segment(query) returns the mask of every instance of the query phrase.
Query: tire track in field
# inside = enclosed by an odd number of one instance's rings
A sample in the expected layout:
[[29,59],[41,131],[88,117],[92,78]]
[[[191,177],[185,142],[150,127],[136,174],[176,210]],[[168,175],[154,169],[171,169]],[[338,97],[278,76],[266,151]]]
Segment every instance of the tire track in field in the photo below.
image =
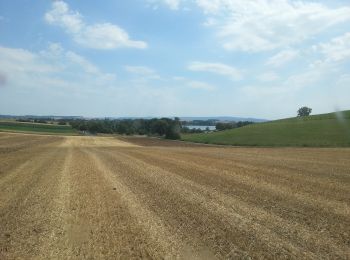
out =
[[65,259],[134,259],[161,258],[166,252],[159,252],[159,249],[154,250],[150,245],[148,236],[140,229],[140,225],[130,213],[128,209],[129,205],[126,205],[123,198],[124,194],[119,193],[113,189],[114,185],[105,177],[93,155],[85,152],[89,148],[72,147],[72,157],[68,163],[69,177],[64,181],[69,183],[69,198],[64,195],[60,197],[61,203],[64,207],[61,211],[61,225],[65,234],[58,240],[59,256]]
[[[317,205],[318,210],[320,206],[329,212],[338,214],[347,218],[350,214],[350,205],[347,204],[350,198],[347,192],[350,186],[346,184],[337,184],[339,193],[343,196],[334,201],[334,191],[328,186],[324,186],[322,191],[317,191],[323,187],[318,187],[318,183],[312,182],[308,185],[309,189],[307,190],[302,186],[308,181],[295,178],[294,173],[288,172],[284,169],[280,168],[273,170],[269,170],[266,165],[260,168],[254,168],[238,162],[212,160],[211,156],[206,156],[205,159],[198,157],[194,158],[186,154],[178,153],[165,154],[158,151],[151,151],[147,153],[143,150],[129,149],[125,153],[142,160],[147,163],[154,165],[163,165],[170,168],[182,170],[180,173],[184,173],[189,171],[204,177],[212,176],[214,180],[222,180],[221,184],[215,183],[223,188],[230,182],[237,183],[243,186],[254,186],[255,189],[260,189],[262,192],[274,194],[276,196],[281,196],[290,200],[289,205],[295,204],[300,206],[300,202],[307,202],[311,208]],[[285,182],[276,181],[277,174],[283,174],[285,178],[288,178],[289,185]],[[329,191],[327,195],[324,194],[326,187]],[[271,177],[265,179],[266,175]],[[329,196],[332,191],[333,196]],[[182,174],[185,178],[186,174]],[[186,176],[191,177],[191,174]],[[272,177],[275,177],[274,181]]]
[[[23,173],[22,179],[27,178],[27,184],[21,185],[20,189],[11,200],[3,207],[1,207],[0,219],[2,224],[0,227],[0,234],[2,234],[0,242],[0,247],[5,252],[9,259],[42,259],[43,247],[49,238],[51,231],[54,227],[52,219],[52,214],[55,210],[55,203],[54,199],[56,195],[61,172],[65,157],[65,152],[61,149],[53,149],[50,153],[38,156],[38,160],[44,162],[38,167],[32,165],[32,169],[26,169]],[[13,179],[14,183],[15,186],[17,179]]]
[[[339,240],[344,242],[343,230],[349,230],[350,225],[350,221],[348,217],[350,213],[349,207],[347,203],[330,199],[315,197],[304,191],[301,182],[299,191],[292,190],[287,187],[278,185],[262,180],[258,177],[254,178],[249,171],[234,168],[222,167],[224,163],[219,164],[215,164],[210,161],[209,156],[205,157],[206,159],[201,161],[193,160],[186,161],[184,157],[173,154],[168,157],[155,152],[147,153],[141,150],[129,150],[124,152],[147,163],[167,169],[171,169],[171,171],[185,178],[196,181],[202,184],[213,188],[220,187],[222,193],[232,196],[239,197],[241,200],[245,198],[246,202],[274,213],[283,218],[287,216],[304,225],[308,226],[314,230],[320,230],[320,220],[322,223],[322,230],[324,236],[329,230],[330,234],[337,234]],[[315,216],[316,219],[311,220],[305,218],[306,213]],[[329,223],[325,222],[325,218],[329,220]],[[343,223],[349,223],[349,225],[344,226]],[[213,165],[221,165],[214,168]],[[340,219],[337,223],[334,219]],[[191,174],[186,173],[191,172]]]
[[[237,175],[237,169],[232,168],[230,171],[220,169],[223,164],[214,164],[218,166],[214,168],[209,156],[207,156],[201,161],[195,161],[190,158],[187,162],[182,155],[178,156],[172,153],[172,156],[161,154],[155,151],[129,149],[123,153],[141,160],[145,163],[167,170],[184,178],[190,180],[214,190],[219,191],[222,195],[237,199],[249,205],[250,210],[245,213],[260,211],[258,219],[263,216],[268,212],[268,216],[265,220],[273,221],[273,224],[280,223],[279,229],[274,228],[277,232],[289,237],[299,243],[306,240],[312,240],[306,243],[310,245],[315,244],[310,249],[318,248],[323,251],[326,248],[338,247],[343,249],[334,251],[349,251],[346,243],[350,225],[350,220],[344,212],[342,216],[337,216],[329,200],[324,201],[311,199],[307,200],[308,196],[304,196],[302,200],[299,192],[296,198],[293,192],[288,193],[285,189],[275,188],[275,186],[264,182],[257,182],[260,178],[255,179],[247,176],[250,176],[249,172],[244,172]],[[312,218],[304,218],[306,214],[314,216]],[[324,210],[329,204],[331,209]],[[348,207],[346,203],[343,211]]]
[[18,197],[25,198],[27,193],[31,191],[30,187],[37,185],[37,181],[42,178],[42,174],[52,163],[58,155],[58,150],[45,150],[40,150],[40,153],[34,156],[5,174],[0,179],[0,207],[4,211],[6,211],[6,207],[12,207],[12,205],[17,203]]
[[[322,148],[318,149],[312,148],[308,149],[286,148],[267,148],[239,148],[239,150],[235,149],[219,150],[214,151],[206,150],[183,152],[191,156],[215,158],[220,162],[224,162],[227,160],[240,164],[246,168],[254,169],[258,169],[266,167],[266,165],[273,166],[284,169],[287,173],[292,171],[297,178],[301,181],[312,181],[316,180],[318,184],[329,184],[335,181],[339,184],[344,181],[349,183],[350,179],[349,163],[345,158],[350,156],[350,149],[330,149]],[[264,172],[264,175],[270,176],[268,172]],[[278,172],[273,175],[274,178]]]
[[[200,165],[213,167],[224,170],[240,169],[251,176],[286,186],[293,186],[295,182],[304,184],[303,189],[310,187],[318,186],[321,191],[325,189],[331,189],[331,192],[339,188],[343,191],[347,191],[349,187],[350,175],[350,171],[347,164],[343,165],[336,165],[337,167],[333,164],[329,165],[327,161],[323,166],[322,162],[312,162],[316,165],[302,164],[294,158],[289,160],[268,156],[259,156],[255,154],[258,152],[242,153],[225,151],[228,149],[222,151],[215,149],[210,150],[206,148],[205,152],[190,149],[186,150],[164,150],[156,149],[151,153],[156,154],[165,155],[169,158],[174,158],[185,161],[189,161]],[[337,158],[336,153],[331,158]],[[322,192],[318,192],[317,195],[322,195]],[[307,190],[311,192],[316,190]],[[289,152],[288,154],[284,156],[289,156]],[[350,152],[347,154],[350,156]],[[345,199],[348,201],[348,197]]]
[[[249,255],[248,250],[252,255],[261,256],[269,252],[282,256],[287,254],[302,255],[302,251],[296,248],[288,242],[286,243],[267,228],[250,221],[246,216],[238,214],[231,202],[228,208],[217,202],[217,199],[211,190],[206,189],[202,186],[182,178],[172,173],[150,165],[143,163],[136,159],[118,153],[114,158],[114,162],[118,162],[120,169],[126,169],[123,175],[131,178],[128,184],[129,188],[134,186],[134,191],[144,198],[144,203],[153,205],[156,212],[161,216],[166,218],[176,228],[179,226],[184,228],[181,231],[187,241],[196,241],[200,247],[204,248],[210,246],[209,250],[214,250],[218,257],[245,257]],[[103,162],[107,164],[113,160],[110,157]],[[168,205],[172,205],[170,209]]]
[[70,259],[73,255],[67,242],[66,233],[66,225],[67,219],[69,215],[69,205],[71,201],[72,192],[71,187],[71,179],[70,168],[72,163],[73,157],[73,151],[72,147],[63,149],[63,144],[68,140],[64,140],[64,141],[59,147],[64,150],[65,156],[60,177],[59,177],[57,185],[58,185],[56,194],[53,200],[54,205],[54,209],[51,213],[51,224],[50,233],[42,248],[40,255],[41,259],[58,259],[63,257],[63,252],[67,255],[66,259]]
[[[193,258],[202,256],[203,252],[197,252],[188,245],[184,244],[181,239],[175,233],[170,231],[160,218],[153,212],[148,209],[138,194],[133,193],[130,188],[119,179],[117,173],[122,169],[111,169],[107,167],[105,163],[101,160],[99,154],[101,152],[95,149],[92,151],[88,151],[88,153],[92,159],[96,164],[97,169],[101,172],[108,182],[110,182],[119,194],[120,194],[121,198],[128,209],[131,215],[146,234],[151,244],[150,254],[157,259],[163,258],[169,258],[171,259],[180,257],[184,254],[189,257]],[[210,252],[205,252],[206,254],[210,254]]]
[[[286,243],[293,243],[298,247],[305,248],[302,250],[309,250],[309,252],[316,250],[321,253],[330,250],[336,252],[341,256],[345,252],[350,253],[346,246],[340,245],[329,237],[325,233],[310,229],[296,222],[291,222],[284,218],[279,217],[263,209],[245,203],[239,198],[225,195],[217,189],[221,186],[214,187],[199,185],[195,180],[188,182],[193,186],[188,189],[194,192],[198,187],[199,196],[205,197],[209,203],[212,200],[216,202],[221,202],[220,206],[224,205],[226,209],[226,213],[229,213],[233,205],[236,213],[241,211],[241,215],[254,223],[261,223],[263,228],[268,228],[281,237],[290,236]],[[126,162],[133,162],[132,165],[139,164],[138,160],[134,157],[130,157],[130,155],[128,160],[124,154],[128,152],[120,153],[118,152],[114,157],[120,159],[121,163]],[[144,165],[139,168],[144,168],[144,172],[159,171],[159,167],[162,167],[160,162],[155,161],[158,167],[152,166],[152,164],[141,162]],[[170,177],[164,173],[167,172],[166,168],[161,168],[165,171],[157,177],[164,179],[164,178],[168,180]],[[171,171],[169,175],[174,175],[179,174],[179,171],[174,168],[167,169]],[[264,232],[257,230],[254,234],[264,233]],[[166,187],[170,191],[174,187]],[[151,177],[147,176],[146,180],[152,179]],[[157,186],[161,186],[156,180],[153,182],[157,182]],[[200,205],[206,205],[205,201]],[[137,176],[141,178],[141,173]],[[176,182],[181,183],[181,179]],[[225,216],[225,211],[221,213]],[[208,197],[206,194],[212,194]],[[266,229],[265,233],[269,231]],[[126,167],[125,165],[120,167]]]
[[176,141],[164,146],[137,147],[113,138],[99,137],[56,137],[20,135],[10,139],[0,133],[0,144],[4,152],[0,158],[0,259],[205,259],[272,259],[350,259],[350,220],[347,213],[349,206],[349,170],[348,149],[284,149],[230,148],[193,146],[175,147]]
[[[34,144],[30,144],[26,143],[26,145],[21,149],[14,152],[10,152],[1,154],[0,159],[0,181],[7,175],[13,171],[16,167],[20,167],[22,164],[26,163],[30,160],[32,160],[40,155],[44,153],[50,152],[54,146],[58,145],[62,140],[54,137],[48,140],[37,142]],[[9,142],[6,146],[13,146]]]
[[0,154],[5,154],[14,153],[23,150],[31,149],[31,148],[36,146],[40,146],[44,144],[46,145],[50,143],[52,143],[60,139],[56,137],[46,136],[45,137],[35,136],[29,139],[28,137],[21,137],[19,138],[15,136],[15,137],[11,138],[4,143],[1,144],[1,141],[0,144]]

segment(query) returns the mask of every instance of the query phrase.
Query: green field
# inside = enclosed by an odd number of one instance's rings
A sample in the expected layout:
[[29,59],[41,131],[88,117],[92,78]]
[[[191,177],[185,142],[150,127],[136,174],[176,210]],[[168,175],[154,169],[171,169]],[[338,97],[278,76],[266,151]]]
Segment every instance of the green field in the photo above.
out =
[[350,146],[350,110],[336,113],[323,114],[305,117],[300,117],[284,119],[250,125],[243,127],[225,131],[204,134],[190,134],[182,135],[182,140],[187,141],[212,144],[220,144],[244,146],[298,146],[321,147],[327,147]]
[[70,126],[66,125],[43,124],[33,123],[26,123],[11,121],[0,121],[0,131],[21,132],[45,133],[48,134],[67,134],[71,135],[73,134],[77,134],[77,131]]

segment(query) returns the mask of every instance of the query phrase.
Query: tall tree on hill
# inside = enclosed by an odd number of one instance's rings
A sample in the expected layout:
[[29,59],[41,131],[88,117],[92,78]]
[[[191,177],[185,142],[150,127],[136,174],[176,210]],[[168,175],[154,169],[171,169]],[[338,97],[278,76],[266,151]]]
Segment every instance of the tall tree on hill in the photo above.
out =
[[311,108],[305,106],[300,108],[299,108],[297,112],[298,112],[298,116],[300,117],[305,116],[309,116],[311,114],[312,110]]

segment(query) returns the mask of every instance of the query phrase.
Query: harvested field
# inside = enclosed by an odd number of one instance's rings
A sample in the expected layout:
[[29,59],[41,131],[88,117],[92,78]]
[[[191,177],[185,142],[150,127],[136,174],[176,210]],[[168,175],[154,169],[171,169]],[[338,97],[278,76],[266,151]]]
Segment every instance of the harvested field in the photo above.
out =
[[195,145],[151,139],[120,139],[105,137],[73,137],[28,135],[0,133],[0,259],[128,259],[132,258],[229,259],[270,258],[305,259],[350,259],[350,148],[240,148]]

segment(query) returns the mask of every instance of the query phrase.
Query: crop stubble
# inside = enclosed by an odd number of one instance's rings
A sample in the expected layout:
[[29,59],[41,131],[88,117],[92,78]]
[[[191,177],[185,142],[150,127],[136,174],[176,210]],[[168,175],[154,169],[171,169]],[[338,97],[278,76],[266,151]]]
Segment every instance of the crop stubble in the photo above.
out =
[[206,259],[249,258],[299,258],[311,259],[330,258],[349,259],[350,253],[350,149],[278,148],[235,148],[195,145],[145,139],[120,139],[104,137],[72,137],[28,135],[0,133],[0,259],[68,259],[191,258]]

